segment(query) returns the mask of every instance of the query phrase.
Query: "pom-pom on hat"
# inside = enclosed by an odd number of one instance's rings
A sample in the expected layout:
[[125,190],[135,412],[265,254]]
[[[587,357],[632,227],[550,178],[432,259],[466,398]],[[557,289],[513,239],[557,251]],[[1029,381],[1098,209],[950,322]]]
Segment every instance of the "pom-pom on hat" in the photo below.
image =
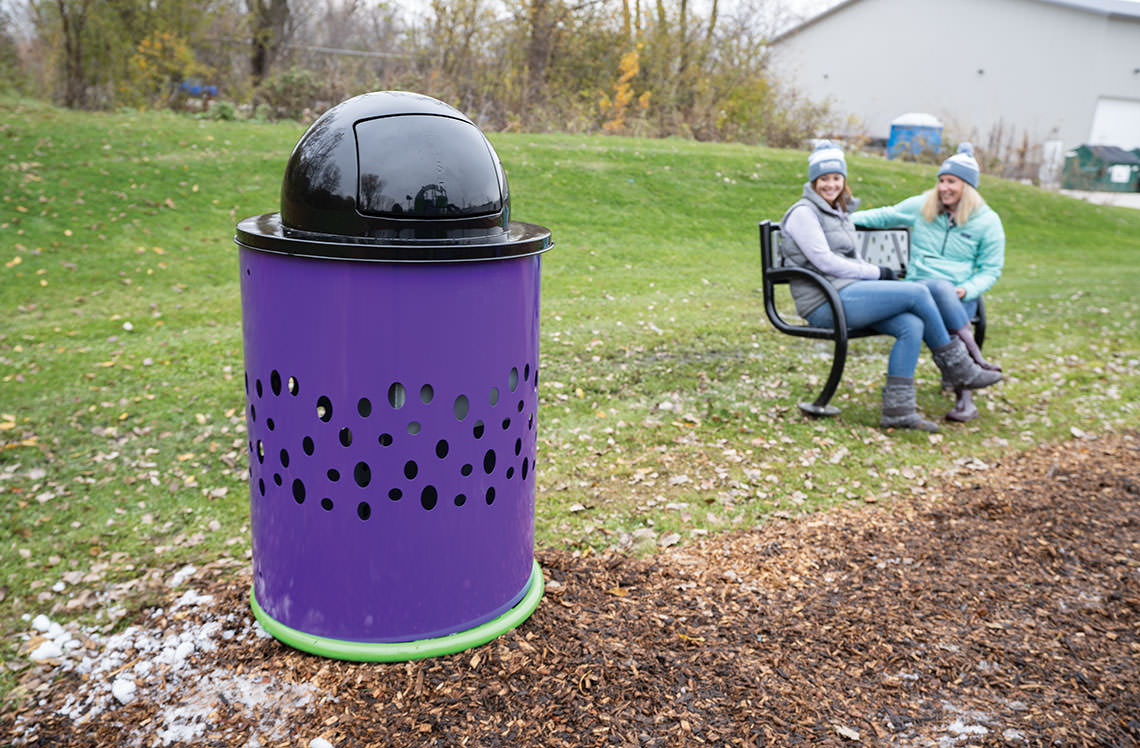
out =
[[979,181],[980,168],[973,154],[973,145],[968,142],[964,142],[959,145],[957,153],[944,161],[937,175],[950,174],[957,177],[976,189]]
[[831,173],[840,173],[846,178],[847,174],[845,158],[842,149],[837,145],[825,140],[817,144],[809,157],[809,182],[813,182],[820,176]]

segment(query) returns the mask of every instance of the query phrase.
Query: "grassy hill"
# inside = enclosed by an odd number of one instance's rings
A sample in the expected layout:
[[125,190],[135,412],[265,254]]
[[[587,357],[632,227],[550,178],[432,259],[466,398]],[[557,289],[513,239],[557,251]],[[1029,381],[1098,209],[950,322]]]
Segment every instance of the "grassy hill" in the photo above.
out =
[[[551,135],[491,134],[510,179],[514,218],[548,226],[557,246],[543,257],[542,367],[536,543],[586,550],[630,546],[637,528],[639,549],[846,502],[901,500],[929,490],[932,479],[984,480],[986,464],[1040,444],[1112,431],[1137,430],[1140,393],[1140,211],[1092,206],[1027,186],[983,176],[982,193],[1004,220],[1008,241],[1006,273],[987,299],[991,323],[986,354],[1004,365],[1009,381],[977,397],[983,418],[936,434],[886,433],[876,426],[888,341],[873,339],[854,342],[835,420],[802,418],[794,402],[816,391],[827,370],[828,347],[775,334],[761,306],[756,221],[779,216],[798,195],[806,170],[806,152],[685,141]],[[244,217],[278,210],[282,169],[304,126],[203,121],[161,113],[82,114],[5,98],[0,104],[0,502],[5,540],[0,546],[0,625],[8,643],[35,613],[112,622],[146,600],[162,571],[226,556],[245,559],[249,546],[240,309],[234,225]],[[889,204],[932,185],[934,167],[850,156],[852,186],[867,207]],[[928,355],[920,365],[920,409],[937,418],[950,407]]]

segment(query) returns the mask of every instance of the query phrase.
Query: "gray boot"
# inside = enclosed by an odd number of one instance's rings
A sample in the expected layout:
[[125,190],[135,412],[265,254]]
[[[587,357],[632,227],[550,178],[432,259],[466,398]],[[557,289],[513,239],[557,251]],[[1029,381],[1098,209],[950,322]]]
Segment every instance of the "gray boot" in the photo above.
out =
[[939,430],[937,425],[924,419],[917,411],[915,384],[912,378],[888,376],[885,385],[882,389],[882,412],[880,424],[885,428],[910,428],[935,433]]
[[931,349],[935,363],[941,371],[943,382],[948,383],[955,389],[982,389],[1002,380],[1002,372],[983,369],[974,362],[962,341],[954,336],[948,344]]
[[971,357],[980,368],[988,370],[1002,371],[1002,367],[998,364],[990,362],[984,358],[978,344],[973,336],[971,327],[968,323],[967,325],[950,333],[961,339]]

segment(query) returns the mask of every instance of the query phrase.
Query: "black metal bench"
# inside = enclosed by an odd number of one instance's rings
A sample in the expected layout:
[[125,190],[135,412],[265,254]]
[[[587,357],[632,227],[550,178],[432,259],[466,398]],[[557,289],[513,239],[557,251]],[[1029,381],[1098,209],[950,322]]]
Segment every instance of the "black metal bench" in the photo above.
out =
[[[817,417],[838,415],[839,409],[829,404],[842,377],[846,362],[848,340],[882,334],[871,328],[848,330],[844,311],[835,288],[822,275],[808,268],[786,265],[779,250],[779,224],[766,220],[759,223],[762,262],[764,307],[769,319],[778,331],[794,336],[834,341],[834,353],[831,368],[822,392],[811,402],[804,401],[797,404],[804,414]],[[789,322],[776,307],[775,288],[776,284],[787,284],[794,279],[813,283],[823,292],[836,324],[834,329]],[[859,256],[871,264],[890,266],[903,278],[909,258],[910,229],[905,228],[871,229],[859,228]],[[974,337],[979,346],[983,345],[986,329],[985,300],[980,298],[976,317],[971,321],[974,326]]]

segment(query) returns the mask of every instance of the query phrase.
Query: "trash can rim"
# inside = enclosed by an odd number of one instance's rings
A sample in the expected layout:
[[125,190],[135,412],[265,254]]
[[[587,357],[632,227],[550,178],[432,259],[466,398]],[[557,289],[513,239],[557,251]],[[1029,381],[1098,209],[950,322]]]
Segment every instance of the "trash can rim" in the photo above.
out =
[[523,257],[544,253],[553,247],[550,230],[545,227],[520,221],[511,221],[506,230],[496,236],[481,234],[469,237],[421,239],[318,234],[289,229],[282,224],[279,212],[245,218],[237,224],[234,240],[239,247],[268,253],[317,259],[396,263],[425,263],[479,261]]

